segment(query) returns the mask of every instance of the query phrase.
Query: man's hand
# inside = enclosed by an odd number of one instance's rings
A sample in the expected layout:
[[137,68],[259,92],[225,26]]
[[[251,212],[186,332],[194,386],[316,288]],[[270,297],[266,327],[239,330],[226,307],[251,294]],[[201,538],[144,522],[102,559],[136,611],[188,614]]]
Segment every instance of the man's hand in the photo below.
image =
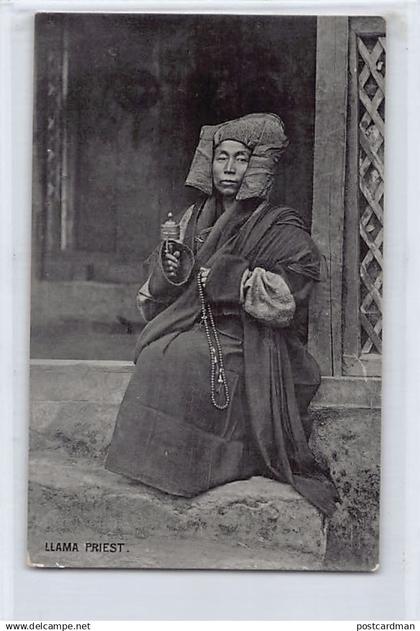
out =
[[176,251],[172,253],[168,251],[164,253],[163,258],[163,264],[164,270],[167,275],[170,279],[176,279],[179,270],[180,262],[180,252]]

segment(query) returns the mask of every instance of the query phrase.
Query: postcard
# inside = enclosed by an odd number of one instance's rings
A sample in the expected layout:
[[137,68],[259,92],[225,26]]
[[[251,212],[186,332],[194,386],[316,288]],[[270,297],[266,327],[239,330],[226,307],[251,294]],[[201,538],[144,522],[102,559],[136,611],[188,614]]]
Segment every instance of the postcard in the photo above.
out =
[[381,399],[385,89],[386,32],[384,20],[378,17],[175,14],[37,13],[35,23],[35,66],[31,336],[31,402],[28,515],[28,564],[37,567],[370,571],[378,568]]

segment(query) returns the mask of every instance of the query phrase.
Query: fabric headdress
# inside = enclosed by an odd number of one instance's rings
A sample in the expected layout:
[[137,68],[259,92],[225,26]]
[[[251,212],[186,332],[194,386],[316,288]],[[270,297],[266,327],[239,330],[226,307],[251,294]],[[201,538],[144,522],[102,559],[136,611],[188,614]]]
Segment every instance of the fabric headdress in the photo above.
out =
[[215,147],[225,140],[233,140],[241,142],[251,150],[250,160],[240,188],[235,199],[242,200],[253,198],[268,198],[273,183],[277,162],[288,144],[283,122],[277,115],[269,113],[258,113],[249,115],[217,125],[202,127],[199,142],[185,184],[196,188],[209,196],[213,194],[212,162]]

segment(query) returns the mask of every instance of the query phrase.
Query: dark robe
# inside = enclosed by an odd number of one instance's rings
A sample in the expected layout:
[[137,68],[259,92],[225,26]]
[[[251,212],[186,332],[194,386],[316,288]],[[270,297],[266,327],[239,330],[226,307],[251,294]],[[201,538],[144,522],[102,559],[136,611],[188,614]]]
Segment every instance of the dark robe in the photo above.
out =
[[[330,515],[335,509],[336,491],[326,473],[320,469],[309,449],[304,424],[307,408],[320,383],[319,368],[302,343],[307,304],[313,282],[319,279],[320,260],[318,252],[296,211],[287,207],[273,208],[264,202],[255,212],[250,206],[241,213],[213,215],[214,226],[202,222],[204,203],[196,203],[185,233],[184,244],[195,253],[195,262],[183,286],[172,288],[171,302],[147,324],[139,338],[136,348],[136,370],[131,380],[120,409],[106,464],[107,468],[173,494],[192,496],[221,484],[259,474],[290,484],[324,513]],[[240,304],[239,286],[244,270],[259,267],[282,276],[295,299],[296,309],[292,322],[286,327],[274,327],[248,315]],[[210,268],[205,290],[207,298],[214,312],[222,348],[231,400],[226,410],[215,409],[210,400],[210,357],[200,312],[197,275],[201,265]]]

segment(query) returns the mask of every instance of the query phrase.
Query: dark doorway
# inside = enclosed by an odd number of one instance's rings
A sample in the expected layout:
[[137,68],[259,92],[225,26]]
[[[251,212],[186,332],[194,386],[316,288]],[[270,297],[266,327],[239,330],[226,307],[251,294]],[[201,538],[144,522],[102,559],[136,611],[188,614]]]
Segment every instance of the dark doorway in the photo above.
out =
[[159,240],[159,227],[169,211],[180,213],[197,195],[183,185],[202,125],[216,123],[253,112],[275,112],[283,118],[290,144],[282,160],[272,200],[296,207],[310,223],[312,206],[317,18],[311,17],[183,15],[65,14],[39,14],[36,18],[36,82],[33,239],[32,322],[31,352],[33,357],[96,359],[131,359],[134,335],[141,325],[135,306],[135,293],[144,279],[143,262]]
[[[81,15],[52,14],[38,17],[37,26],[40,44],[38,51],[38,129],[42,156],[46,164],[41,181],[44,199],[50,186],[51,166],[43,132],[49,123],[45,116],[55,80],[66,84],[61,117],[57,124],[65,138],[65,145],[54,157],[59,161],[65,159],[65,177],[61,184],[61,199],[47,211],[56,215],[40,221],[44,225],[49,222],[51,234],[43,239],[41,277],[51,280],[78,279],[117,282],[139,282],[141,263],[156,243],[161,221],[169,210],[179,212],[195,197],[183,185],[201,127],[256,111],[271,111],[279,114],[285,122],[290,144],[282,163],[273,199],[292,205],[310,221],[312,192],[316,29],[316,18],[259,17],[255,16]],[[51,51],[55,52],[56,67],[60,62],[66,72],[41,62]],[[65,213],[59,206],[65,197]]]

